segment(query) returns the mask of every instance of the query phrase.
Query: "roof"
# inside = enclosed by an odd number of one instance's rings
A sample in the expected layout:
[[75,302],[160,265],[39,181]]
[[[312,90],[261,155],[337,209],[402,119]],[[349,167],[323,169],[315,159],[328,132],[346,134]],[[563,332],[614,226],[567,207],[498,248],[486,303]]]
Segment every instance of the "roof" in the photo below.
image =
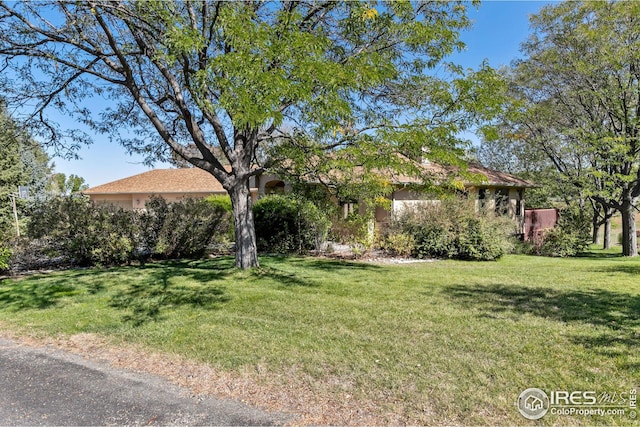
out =
[[225,192],[225,190],[215,177],[208,172],[198,168],[183,168],[179,169],[157,169],[90,188],[82,192],[87,195],[110,194],[156,194],[179,193],[210,193]]
[[[464,169],[465,173],[461,173],[460,167],[444,166],[434,162],[428,162],[422,163],[411,159],[404,155],[398,154],[400,160],[416,166],[418,170],[422,170],[426,175],[431,177],[435,182],[442,182],[450,178],[458,176],[463,182],[466,187],[482,186],[528,188],[534,188],[539,186],[530,181],[518,177],[514,175],[485,167],[478,163],[474,162],[469,162]],[[421,184],[423,179],[416,175],[409,175],[395,171],[391,166],[388,167],[376,168],[370,171],[390,180],[394,184]],[[321,174],[323,181],[328,182],[339,180],[345,175],[345,171],[333,170],[329,172]],[[348,176],[351,178],[361,176],[364,172],[364,168],[360,166],[356,166],[349,171]],[[484,176],[484,180],[477,182],[473,180],[473,176],[480,176]]]
[[475,174],[479,174],[484,175],[487,179],[486,185],[521,187],[531,188],[538,187],[538,185],[530,181],[518,177],[514,175],[488,168],[476,163],[470,163],[468,166],[468,172]]
[[[210,173],[198,168],[181,168],[179,169],[156,169],[87,189],[82,193],[88,195],[123,194],[160,194],[209,193],[222,193],[226,192],[220,183]],[[528,181],[509,174],[484,167],[478,164],[470,163],[467,170],[470,174],[480,174],[485,176],[487,181],[479,185],[510,187],[535,187],[536,185]],[[390,171],[386,171],[386,175],[392,177],[393,182],[397,184],[418,183],[418,177],[398,175]],[[446,175],[447,171],[444,167],[433,163],[422,166],[435,176]],[[356,175],[358,167],[351,172]],[[468,186],[476,185],[473,183],[464,183]]]
[[[473,162],[469,162],[466,166],[464,175],[481,175],[485,177],[486,181],[476,182],[463,177],[464,185],[468,187],[479,186],[513,187],[524,188],[533,188],[538,186],[535,183],[518,177],[514,175],[485,167],[478,163]],[[431,162],[420,164],[420,166],[423,170],[435,178],[445,179],[448,175],[450,177],[458,174],[460,169],[456,167],[449,167]],[[421,179],[415,176],[398,175],[388,170],[385,175],[391,176],[395,184],[419,184]]]

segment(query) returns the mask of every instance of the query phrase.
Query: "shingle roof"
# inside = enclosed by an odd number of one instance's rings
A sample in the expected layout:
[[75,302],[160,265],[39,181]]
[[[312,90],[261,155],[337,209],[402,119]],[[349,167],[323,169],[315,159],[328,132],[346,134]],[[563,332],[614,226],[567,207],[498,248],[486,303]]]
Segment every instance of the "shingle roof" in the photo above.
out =
[[521,187],[532,188],[539,186],[532,182],[507,173],[487,168],[479,164],[473,163],[468,164],[468,172],[475,174],[480,174],[486,176],[488,185]]
[[[483,185],[505,187],[516,187],[533,188],[537,185],[527,180],[518,177],[514,175],[485,167],[478,163],[472,162],[467,163],[466,173],[473,175],[483,175],[487,180],[479,184],[465,179],[463,183],[467,186]],[[452,167],[446,167],[433,163],[429,163],[421,166],[435,176],[445,176],[448,174],[456,174],[457,169]],[[401,182],[413,183],[417,182],[417,178],[413,177]]]
[[198,168],[183,168],[179,169],[157,169],[146,172],[87,189],[83,193],[88,195],[105,194],[150,194],[183,193],[213,193],[225,191],[220,183],[210,173]]
[[[182,193],[216,193],[225,192],[221,184],[209,173],[198,168],[182,168],[180,169],[157,169],[87,189],[82,193],[87,195],[110,194],[159,194]],[[536,185],[528,181],[509,174],[484,167],[478,164],[468,164],[468,173],[486,175],[487,181],[483,184],[495,186],[528,187],[535,187]],[[387,174],[393,179],[394,183],[418,183],[417,177],[401,176],[388,172]],[[446,169],[439,165],[431,163],[423,166],[435,175],[446,173]],[[351,172],[357,175],[357,167]]]
[[[478,186],[514,187],[525,188],[536,188],[537,184],[510,174],[485,167],[478,163],[472,162],[468,162],[466,169],[466,174],[471,175],[482,175],[487,179],[482,182],[473,182],[466,178],[462,178],[465,186],[469,187]],[[439,180],[446,180],[447,177],[455,176],[460,173],[459,168],[443,166],[434,162],[418,163],[402,155],[397,155],[407,162],[412,162],[425,172],[437,182]],[[383,168],[374,169],[375,173],[390,180],[394,184],[421,184],[421,178],[414,175],[407,175],[399,173],[391,168]],[[344,175],[344,171],[332,171],[322,175],[322,181],[329,182],[339,179]],[[355,166],[348,175],[351,177],[357,177],[363,175],[363,168],[360,166]]]

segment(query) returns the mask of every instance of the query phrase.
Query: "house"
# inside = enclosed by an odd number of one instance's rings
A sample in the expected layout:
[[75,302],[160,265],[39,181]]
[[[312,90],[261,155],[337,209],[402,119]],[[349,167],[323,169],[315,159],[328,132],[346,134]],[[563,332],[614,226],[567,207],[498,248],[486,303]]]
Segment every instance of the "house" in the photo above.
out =
[[[162,197],[168,201],[177,201],[188,197],[197,198],[203,198],[213,195],[226,195],[227,193],[222,186],[210,173],[198,168],[181,168],[177,169],[157,169],[111,182],[84,190],[82,193],[88,196],[94,203],[109,203],[130,210],[144,210],[147,203],[153,195]],[[286,192],[291,188],[281,180],[271,175],[264,174],[251,179],[250,190],[254,201],[261,195]]]
[[[180,169],[157,169],[90,188],[82,192],[96,203],[109,203],[131,210],[145,209],[146,204],[153,195],[161,196],[169,201],[176,201],[187,197],[202,198],[212,195],[223,195],[227,193],[218,181],[209,173],[197,168],[182,168]],[[477,208],[496,213],[513,219],[521,234],[524,223],[524,192],[526,188],[535,187],[532,183],[515,176],[472,164],[468,166],[468,173],[485,177],[481,184],[469,182],[464,182],[465,192],[468,197],[476,201]],[[394,176],[392,180],[394,189],[389,196],[391,209],[377,208],[375,214],[376,222],[381,225],[387,222],[393,216],[407,209],[427,203],[434,203],[434,198],[411,189],[418,183],[416,177]],[[251,178],[250,186],[251,193],[254,200],[266,194],[290,192],[291,186],[274,175],[263,174]],[[436,164],[424,165],[435,174],[442,173],[444,169]],[[343,203],[345,213],[356,209],[355,203]]]
[[208,172],[195,168],[183,168],[181,169],[156,169],[87,189],[81,192],[97,203],[110,203],[128,210],[140,210],[145,209],[146,204],[150,199],[152,195],[161,196],[169,201],[176,201],[187,197],[202,198],[212,195],[223,195],[227,193],[218,181]]
[[[516,223],[517,234],[522,234],[524,229],[525,205],[525,189],[537,187],[534,183],[510,174],[487,168],[477,163],[470,163],[467,167],[467,175],[483,177],[482,181],[461,181],[464,188],[463,193],[470,199],[475,201],[476,209],[512,219]],[[376,208],[376,223],[386,223],[392,216],[427,203],[435,203],[434,199],[427,194],[411,191],[411,186],[419,183],[416,177],[396,176],[393,181],[395,190],[388,196],[391,200],[391,210]],[[442,166],[427,162],[422,166],[435,176],[444,175],[449,172]]]

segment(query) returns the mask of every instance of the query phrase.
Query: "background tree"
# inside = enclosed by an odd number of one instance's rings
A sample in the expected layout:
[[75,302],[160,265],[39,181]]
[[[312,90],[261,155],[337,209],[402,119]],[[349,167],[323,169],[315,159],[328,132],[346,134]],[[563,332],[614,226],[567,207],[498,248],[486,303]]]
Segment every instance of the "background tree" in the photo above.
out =
[[[49,159],[42,147],[25,132],[21,130],[15,121],[9,115],[4,105],[0,99],[0,237],[14,232],[15,227],[10,193],[17,194],[19,186],[28,186],[31,197],[36,198],[40,196],[44,196],[49,169],[48,164]],[[18,200],[17,205],[21,216],[25,201]]]
[[63,173],[55,173],[50,176],[49,191],[56,195],[68,196],[87,189],[90,187],[85,183],[85,179],[74,174],[69,175],[68,177]]
[[[122,143],[130,150],[147,154],[150,159],[169,156],[169,149],[190,163],[211,173],[231,195],[236,236],[236,265],[244,269],[258,265],[248,180],[281,159],[265,164],[260,161],[262,146],[276,139],[285,140],[299,135],[322,146],[323,151],[351,147],[354,153],[385,160],[393,150],[414,151],[430,145],[432,157],[454,158],[450,152],[457,129],[445,119],[423,130],[424,120],[408,126],[407,117],[397,116],[398,108],[428,97],[432,91],[439,98],[452,97],[435,78],[422,87],[424,70],[435,67],[447,54],[462,46],[457,33],[469,25],[464,3],[391,1],[382,3],[306,1],[250,2],[205,1],[193,2],[37,1],[33,2],[0,2],[0,53],[4,60],[3,86],[11,95],[11,103],[35,105],[33,127],[54,144],[64,145],[65,136],[46,114],[53,107]],[[88,107],[91,97],[109,99],[109,106],[100,112]],[[407,90],[398,98],[398,88],[419,88],[422,97],[411,97]],[[458,81],[459,89],[477,82],[472,78]],[[78,132],[66,135],[76,141],[84,139]]]
[[602,190],[603,177],[591,174],[590,169],[594,159],[584,151],[575,149],[575,140],[564,137],[558,129],[557,107],[551,103],[524,101],[526,97],[522,91],[522,85],[517,82],[518,77],[512,74],[508,77],[511,82],[511,92],[516,102],[508,108],[501,124],[496,127],[497,131],[483,139],[481,146],[473,152],[484,165],[518,175],[537,183],[540,186],[527,192],[527,206],[535,208],[575,205],[592,219],[592,243],[598,243],[600,227],[605,224],[604,247],[609,248],[611,244],[610,233],[610,221],[614,212],[610,207],[604,206],[593,198],[594,191]]
[[623,254],[629,256],[637,255],[635,212],[640,189],[640,35],[639,29],[640,4],[635,2],[566,2],[557,5],[547,6],[530,19],[533,33],[523,47],[526,58],[515,63],[511,81],[519,104],[514,115],[510,118],[514,135],[518,135],[544,153],[566,180],[579,190],[579,194],[592,201],[606,223],[616,209],[621,213]]

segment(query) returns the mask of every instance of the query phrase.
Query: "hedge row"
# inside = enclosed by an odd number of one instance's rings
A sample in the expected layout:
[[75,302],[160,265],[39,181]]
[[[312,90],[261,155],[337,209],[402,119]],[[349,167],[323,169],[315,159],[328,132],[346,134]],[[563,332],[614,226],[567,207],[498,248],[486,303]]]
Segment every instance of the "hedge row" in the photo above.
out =
[[[231,203],[228,197],[215,196],[204,200],[191,199],[170,203],[159,197],[151,198],[142,214],[109,205],[94,205],[85,197],[59,197],[40,205],[31,212],[27,236],[12,247],[0,244],[0,271],[8,269],[12,264],[17,270],[64,264],[85,266],[96,265],[119,265],[137,261],[144,262],[151,258],[168,259],[201,257],[211,245],[232,243],[234,236]],[[394,255],[424,258],[450,258],[468,260],[496,260],[513,248],[513,224],[509,220],[477,213],[471,201],[461,199],[441,201],[417,210],[407,210],[394,220],[388,230],[378,241],[379,247]],[[270,253],[302,253],[319,248],[326,241],[331,222],[326,215],[311,202],[294,196],[272,195],[258,200],[253,207],[258,251]],[[573,211],[566,211],[559,227],[549,233],[541,244],[530,251],[537,254],[555,256],[574,255],[585,247],[585,219]],[[347,228],[356,248],[372,249],[375,239],[364,217],[334,222]]]
[[130,211],[111,205],[94,205],[85,197],[58,197],[41,204],[32,211],[27,229],[27,238],[17,242],[12,262],[22,268],[28,268],[39,263],[56,260],[60,263],[80,266],[125,264],[135,260],[144,262],[150,258],[189,258],[202,256],[209,245],[228,238],[232,215],[224,207],[202,200],[188,199],[172,203],[155,196],[147,204],[147,211],[142,213]]
[[[0,272],[12,267],[19,270],[54,267],[65,265],[87,266],[98,265],[106,266],[127,264],[133,261],[144,262],[151,259],[200,258],[212,245],[229,247],[234,238],[230,197],[215,196],[202,200],[190,199],[169,203],[161,197],[154,197],[147,203],[145,212],[130,211],[111,205],[94,205],[85,197],[56,197],[36,207],[30,214],[26,237],[14,242],[13,247],[0,246]],[[326,239],[329,221],[313,203],[293,197],[274,195],[259,200],[254,206],[254,213],[258,248],[261,252],[280,253],[302,253],[318,248]]]

